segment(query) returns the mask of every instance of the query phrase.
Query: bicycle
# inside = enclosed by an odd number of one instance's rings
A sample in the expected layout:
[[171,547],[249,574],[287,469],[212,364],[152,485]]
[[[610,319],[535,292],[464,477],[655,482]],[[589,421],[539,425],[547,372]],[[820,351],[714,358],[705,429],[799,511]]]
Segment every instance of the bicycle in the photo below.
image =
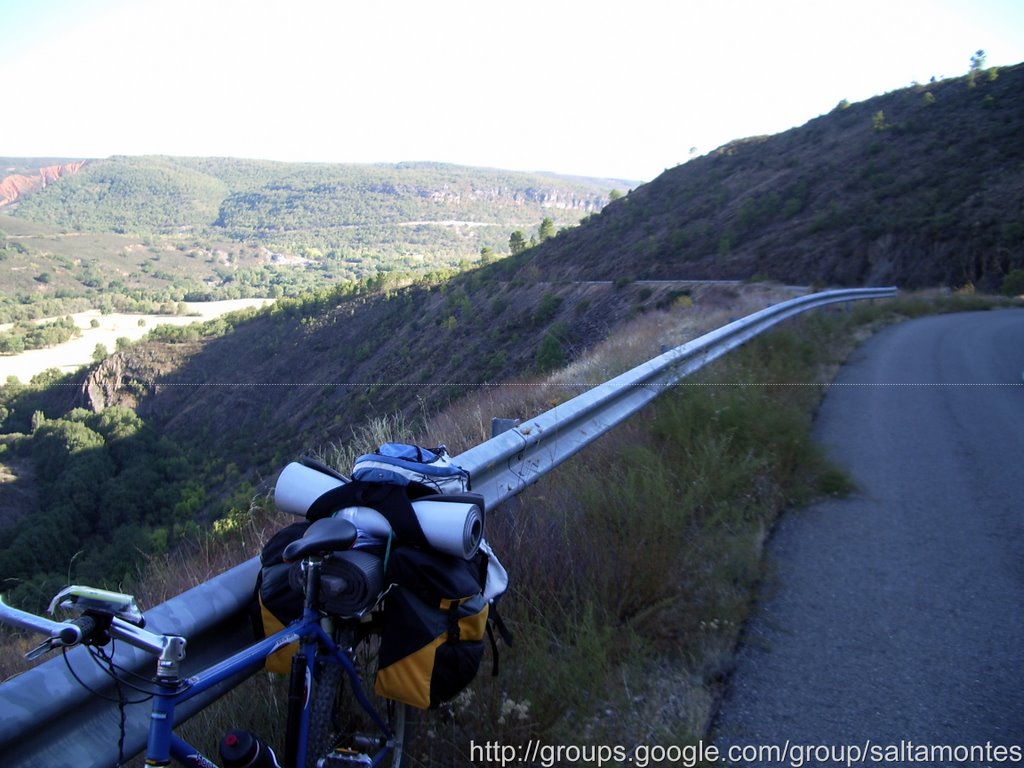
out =
[[[147,765],[169,766],[172,759],[182,766],[217,768],[217,764],[174,732],[176,706],[238,675],[259,669],[272,653],[297,642],[298,650],[293,657],[289,690],[283,768],[322,768],[347,765],[385,765],[400,768],[407,749],[410,713],[406,704],[391,702],[375,707],[363,686],[359,663],[372,661],[374,645],[379,641],[379,623],[370,606],[358,615],[343,618],[324,612],[320,595],[325,563],[336,553],[348,550],[357,539],[357,530],[349,520],[328,517],[311,524],[303,537],[287,545],[285,559],[301,563],[304,591],[303,616],[282,629],[186,679],[179,674],[186,654],[187,638],[146,630],[144,618],[132,596],[85,587],[70,587],[59,593],[51,604],[51,612],[59,604],[77,608],[82,614],[71,621],[56,621],[11,607],[0,598],[0,623],[47,635],[47,640],[26,655],[33,659],[53,650],[85,645],[97,651],[113,641],[121,641],[157,657],[155,673],[144,686],[126,679],[118,681],[153,698],[145,756]],[[256,737],[249,743],[247,732],[231,733],[221,741],[221,756],[225,767],[256,765],[282,768],[275,751]],[[359,710],[343,694],[345,676]],[[247,747],[256,753],[240,759],[237,754]],[[118,669],[111,663],[111,674]]]

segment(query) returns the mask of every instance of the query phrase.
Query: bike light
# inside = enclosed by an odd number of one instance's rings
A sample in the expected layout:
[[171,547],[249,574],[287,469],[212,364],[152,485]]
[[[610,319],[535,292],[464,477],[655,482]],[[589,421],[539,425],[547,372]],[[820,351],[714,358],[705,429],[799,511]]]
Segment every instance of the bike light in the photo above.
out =
[[50,603],[48,611],[52,616],[58,606],[67,609],[74,608],[83,612],[87,610],[114,616],[140,627],[144,626],[145,620],[133,596],[86,586],[69,586],[57,594]]

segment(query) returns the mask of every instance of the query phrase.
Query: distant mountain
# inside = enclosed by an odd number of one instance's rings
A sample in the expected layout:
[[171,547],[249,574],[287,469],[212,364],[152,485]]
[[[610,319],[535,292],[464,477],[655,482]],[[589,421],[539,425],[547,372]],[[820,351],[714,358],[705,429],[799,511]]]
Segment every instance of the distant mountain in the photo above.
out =
[[631,182],[585,179],[427,163],[360,165],[289,163],[219,158],[152,157],[116,157],[88,162],[77,174],[15,196],[6,210],[12,215],[69,231],[148,234],[255,243],[290,254],[336,251],[358,259],[364,251],[397,256],[444,253],[452,260],[477,256],[482,246],[505,247],[513,229],[536,227],[546,215],[560,226],[575,225],[581,217],[603,208],[612,189],[627,189]]

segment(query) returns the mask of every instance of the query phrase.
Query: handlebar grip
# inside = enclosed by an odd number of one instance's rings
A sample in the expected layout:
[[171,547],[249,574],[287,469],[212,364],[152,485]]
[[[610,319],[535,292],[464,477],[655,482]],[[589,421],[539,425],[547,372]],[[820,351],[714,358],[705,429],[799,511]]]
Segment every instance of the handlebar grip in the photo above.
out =
[[67,646],[72,646],[88,640],[96,630],[98,626],[96,620],[91,616],[87,615],[83,615],[73,620],[65,623],[59,634],[59,639],[62,645]]

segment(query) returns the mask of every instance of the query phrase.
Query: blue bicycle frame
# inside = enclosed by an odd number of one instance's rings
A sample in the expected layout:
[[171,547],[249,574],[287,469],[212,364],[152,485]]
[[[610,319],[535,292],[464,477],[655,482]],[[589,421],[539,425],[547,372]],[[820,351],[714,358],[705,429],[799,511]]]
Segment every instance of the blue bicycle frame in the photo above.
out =
[[[298,719],[298,732],[293,735],[297,747],[295,765],[304,765],[309,722],[311,682],[317,659],[333,659],[345,670],[357,699],[387,739],[393,738],[389,727],[364,694],[360,678],[352,662],[320,626],[318,612],[307,607],[303,618],[275,634],[180,682],[176,691],[156,696],[152,706],[146,757],[150,765],[170,765],[170,756],[187,766],[216,768],[216,764],[208,759],[190,744],[173,733],[175,709],[177,705],[238,674],[259,667],[274,651],[299,640],[301,652],[305,659],[305,682],[307,694],[304,699],[301,715]],[[375,757],[375,764],[379,763],[387,753],[387,748]]]
[[[293,686],[297,675],[301,676],[301,695],[294,708],[290,707],[285,762],[300,768],[305,765],[315,671],[318,661],[340,664],[347,676],[356,699],[379,730],[381,749],[372,758],[374,766],[380,764],[392,750],[395,739],[390,727],[365,694],[360,676],[352,660],[321,625],[322,616],[316,608],[316,583],[319,578],[319,563],[313,562],[307,571],[307,598],[302,617],[280,631],[189,677],[178,677],[178,667],[185,654],[185,638],[157,634],[115,616],[98,619],[109,636],[158,656],[146,750],[147,765],[169,766],[172,758],[183,765],[201,768],[217,768],[217,764],[173,732],[176,706],[238,675],[256,671],[272,653],[298,641],[297,663],[293,662]],[[0,601],[0,616],[3,622],[48,635],[51,648],[72,646],[88,641],[90,632],[83,631],[81,622],[57,622],[13,608]]]

